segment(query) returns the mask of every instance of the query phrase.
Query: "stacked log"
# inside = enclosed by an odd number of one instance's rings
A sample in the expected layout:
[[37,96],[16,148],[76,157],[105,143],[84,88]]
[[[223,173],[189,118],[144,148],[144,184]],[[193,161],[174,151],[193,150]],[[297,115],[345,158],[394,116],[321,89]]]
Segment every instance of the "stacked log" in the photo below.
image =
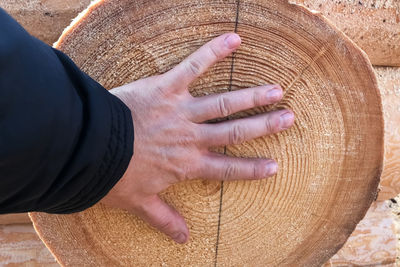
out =
[[[339,1],[331,0],[327,1],[323,0],[290,0],[291,2],[303,5],[313,10],[319,11],[336,25],[341,30],[360,46],[368,55],[373,65],[394,66],[400,66],[400,1],[359,0],[345,0]],[[91,0],[31,0],[27,1],[9,0],[0,0],[0,6],[6,10],[32,34],[42,40],[50,44],[54,43],[71,20],[89,4]],[[360,24],[360,17],[362,20]]]
[[56,41],[63,31],[79,13],[89,4],[91,0],[26,0],[22,1],[18,0],[0,0],[0,7],[4,9],[12,16],[29,32],[34,36],[51,45]]
[[8,225],[0,225],[0,266],[36,266],[55,267],[59,266],[56,262],[54,258],[36,234],[32,224],[12,224]]
[[362,0],[289,0],[292,2],[306,6],[306,7],[320,12],[331,21],[367,53],[373,65],[388,66],[400,66],[400,1]]
[[378,197],[379,200],[384,200],[392,198],[396,196],[400,193],[400,68],[396,67],[375,67],[378,83],[382,96],[382,101],[384,113],[385,127],[385,156],[382,177],[381,175],[380,190]]
[[338,266],[373,266],[396,267],[396,260],[397,238],[395,221],[388,203],[387,201],[381,201],[379,202],[374,202],[363,220],[358,225],[343,247],[323,266],[325,267]]
[[0,215],[0,225],[13,224],[18,224],[31,223],[30,219],[27,213],[23,213],[21,214],[10,214]]

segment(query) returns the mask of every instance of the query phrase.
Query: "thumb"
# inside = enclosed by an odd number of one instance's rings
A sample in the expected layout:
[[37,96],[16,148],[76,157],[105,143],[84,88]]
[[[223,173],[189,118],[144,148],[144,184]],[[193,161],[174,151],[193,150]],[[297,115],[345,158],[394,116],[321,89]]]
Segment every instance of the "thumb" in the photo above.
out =
[[175,242],[183,244],[188,240],[189,235],[189,231],[183,217],[174,209],[165,203],[157,194],[146,199],[142,204],[140,210],[135,212],[138,216],[151,225],[174,240]]

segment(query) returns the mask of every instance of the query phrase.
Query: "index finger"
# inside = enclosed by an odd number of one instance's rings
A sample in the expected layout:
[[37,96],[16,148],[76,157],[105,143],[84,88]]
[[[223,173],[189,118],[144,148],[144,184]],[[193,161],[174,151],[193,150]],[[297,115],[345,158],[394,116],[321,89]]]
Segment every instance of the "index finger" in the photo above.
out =
[[192,82],[206,71],[210,67],[218,61],[221,60],[233,52],[241,44],[241,40],[238,34],[234,33],[227,33],[213,39],[204,45],[172,69],[165,73],[165,78],[169,81],[169,85],[186,88]]

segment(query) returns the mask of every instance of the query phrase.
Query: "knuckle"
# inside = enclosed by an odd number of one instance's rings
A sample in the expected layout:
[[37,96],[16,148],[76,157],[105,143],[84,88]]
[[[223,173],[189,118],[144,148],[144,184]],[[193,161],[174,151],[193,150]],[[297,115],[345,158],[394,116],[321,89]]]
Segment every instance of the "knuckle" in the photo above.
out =
[[232,110],[230,101],[229,100],[226,96],[222,95],[219,95],[217,99],[217,106],[220,118],[221,117],[225,117],[231,114]]
[[262,100],[264,99],[261,94],[260,91],[255,91],[257,90],[253,91],[252,98],[252,103],[254,107],[261,106],[263,105],[263,101]]
[[188,180],[192,180],[197,178],[198,168],[198,164],[195,162],[197,162],[195,158],[191,158],[193,157],[193,155],[189,155],[186,157],[187,161],[188,162],[182,162],[178,168],[176,175],[178,182],[182,182]]
[[255,179],[258,177],[259,177],[259,169],[257,165],[258,164],[253,164],[253,171],[252,178]]
[[159,229],[164,232],[170,232],[173,227],[173,225],[172,221],[167,218],[162,218],[159,225]]
[[187,66],[188,70],[192,75],[197,76],[201,74],[201,68],[202,68],[201,64],[198,60],[192,59],[190,61],[189,59]]
[[263,166],[261,162],[255,162],[253,165],[253,174],[252,178],[254,179],[261,178],[265,176],[263,170]]
[[265,120],[265,127],[266,133],[273,133],[278,131],[279,130],[279,126],[277,122],[276,124],[276,120],[270,116],[267,116]]
[[238,168],[235,164],[228,162],[224,164],[226,165],[225,166],[222,177],[224,181],[225,180],[230,180],[236,178],[237,178],[239,171],[238,173]]
[[198,134],[194,131],[188,131],[177,138],[177,144],[184,147],[189,146],[195,143],[199,138],[198,139]]
[[218,60],[220,58],[220,54],[217,48],[216,47],[211,45],[209,48],[209,50],[211,54],[215,59],[216,60]]
[[229,144],[239,144],[245,141],[245,131],[243,126],[238,124],[234,124],[231,129],[229,133]]

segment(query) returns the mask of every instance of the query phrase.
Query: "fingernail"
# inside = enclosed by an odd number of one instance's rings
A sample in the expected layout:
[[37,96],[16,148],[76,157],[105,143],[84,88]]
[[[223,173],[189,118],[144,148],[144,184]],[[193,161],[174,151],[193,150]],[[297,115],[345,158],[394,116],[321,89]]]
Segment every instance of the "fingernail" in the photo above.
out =
[[281,99],[282,97],[282,90],[278,89],[273,89],[267,92],[267,98],[271,101],[277,101]]
[[267,162],[266,171],[266,175],[264,176],[270,176],[276,174],[278,169],[278,164],[275,162],[269,162],[268,164]]
[[294,120],[294,114],[291,112],[284,112],[280,117],[280,128],[283,129],[283,130],[288,128],[293,124]]
[[240,39],[239,35],[235,34],[231,34],[227,36],[224,41],[226,47],[230,49],[232,49],[236,47],[240,44]]
[[175,239],[175,241],[181,244],[185,243],[186,241],[186,235],[182,233],[180,233]]

